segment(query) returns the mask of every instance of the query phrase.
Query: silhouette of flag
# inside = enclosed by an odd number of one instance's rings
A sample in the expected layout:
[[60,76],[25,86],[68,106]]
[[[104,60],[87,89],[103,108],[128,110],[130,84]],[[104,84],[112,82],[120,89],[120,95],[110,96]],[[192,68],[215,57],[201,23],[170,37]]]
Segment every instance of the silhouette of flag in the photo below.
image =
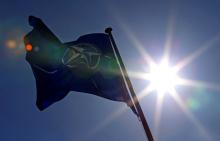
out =
[[74,41],[66,43],[62,43],[49,29],[40,19],[32,16],[29,16],[29,23],[34,29],[24,37],[24,41],[27,52],[26,55],[26,59],[30,65],[35,76],[37,92],[37,100],[36,105],[42,111],[54,103],[62,99],[71,91],[76,91],[96,95],[111,100],[124,102],[128,104],[135,114],[137,114],[136,110],[133,105],[123,78],[123,75],[116,57],[108,34],[102,33],[96,33],[84,35]]

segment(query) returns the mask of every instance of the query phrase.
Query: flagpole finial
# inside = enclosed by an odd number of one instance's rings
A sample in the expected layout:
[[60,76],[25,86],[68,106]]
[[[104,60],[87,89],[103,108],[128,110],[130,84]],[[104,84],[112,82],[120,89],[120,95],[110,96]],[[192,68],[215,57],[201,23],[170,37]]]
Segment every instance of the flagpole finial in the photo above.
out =
[[112,32],[112,28],[110,27],[109,27],[105,29],[105,33],[111,33]]

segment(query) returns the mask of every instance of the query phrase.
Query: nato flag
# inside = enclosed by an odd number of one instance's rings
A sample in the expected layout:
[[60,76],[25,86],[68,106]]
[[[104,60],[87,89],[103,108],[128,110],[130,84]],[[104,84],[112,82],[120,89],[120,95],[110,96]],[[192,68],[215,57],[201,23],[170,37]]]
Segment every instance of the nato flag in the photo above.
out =
[[41,19],[31,16],[29,18],[29,23],[34,29],[24,37],[24,41],[27,52],[26,55],[26,59],[29,63],[35,76],[37,92],[37,107],[42,111],[54,103],[62,99],[71,91],[77,91],[95,95],[115,101],[119,101],[127,103],[136,114],[136,111],[131,101],[129,94],[124,81],[122,72],[116,58],[109,36],[104,33],[96,33],[84,35],[74,41],[66,43],[62,43],[49,29],[42,21]]

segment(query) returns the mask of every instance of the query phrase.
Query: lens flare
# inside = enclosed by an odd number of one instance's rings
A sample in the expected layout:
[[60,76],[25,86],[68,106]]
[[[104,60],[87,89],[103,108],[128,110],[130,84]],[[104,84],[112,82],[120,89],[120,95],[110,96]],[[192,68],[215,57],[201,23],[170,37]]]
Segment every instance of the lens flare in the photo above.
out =
[[5,44],[7,48],[13,49],[16,48],[17,44],[15,40],[11,39],[10,39],[8,40],[7,40]]
[[200,106],[200,104],[198,100],[191,98],[186,101],[186,105],[191,109],[193,110],[197,110]]
[[33,48],[31,44],[26,44],[25,47],[26,51],[32,51]]

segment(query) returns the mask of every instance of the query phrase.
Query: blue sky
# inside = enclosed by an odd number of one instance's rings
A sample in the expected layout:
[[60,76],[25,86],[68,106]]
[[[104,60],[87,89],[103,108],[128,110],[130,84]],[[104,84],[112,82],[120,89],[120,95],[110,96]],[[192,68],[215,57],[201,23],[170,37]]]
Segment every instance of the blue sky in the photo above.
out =
[[[140,123],[130,109],[123,103],[115,102],[91,95],[76,92],[72,92],[64,99],[41,113],[35,105],[36,96],[35,81],[30,66],[25,60],[25,52],[23,48],[22,37],[32,29],[28,24],[27,19],[30,14],[41,18],[60,39],[64,42],[71,41],[84,34],[98,32],[103,32],[106,27],[111,26],[113,29],[113,34],[123,59],[128,71],[144,72],[150,68],[145,62],[143,57],[136,47],[134,40],[130,38],[131,35],[137,39],[143,46],[146,51],[159,63],[167,40],[171,35],[171,41],[170,58],[171,64],[175,64],[192,53],[203,48],[204,45],[209,45],[205,51],[186,66],[180,71],[179,75],[185,78],[206,82],[204,85],[196,86],[177,86],[176,89],[189,114],[183,111],[171,96],[166,95],[163,103],[159,128],[156,132],[155,123],[156,99],[158,95],[154,92],[140,100],[142,107],[156,140],[161,141],[218,141],[220,138],[220,125],[219,121],[220,111],[219,95],[220,91],[220,47],[220,27],[220,2],[216,0],[174,1],[120,0],[103,1],[99,0],[87,1],[82,0],[44,1],[32,1],[24,0],[20,1],[10,0],[2,0],[0,4],[0,80],[0,140],[7,141],[13,141],[17,140],[26,141],[70,141],[74,140],[81,141],[142,141],[146,139]],[[149,84],[148,81],[131,77],[132,82],[137,94]],[[117,110],[124,106],[126,110],[117,115]],[[16,44],[9,48],[8,41],[14,40]]]

